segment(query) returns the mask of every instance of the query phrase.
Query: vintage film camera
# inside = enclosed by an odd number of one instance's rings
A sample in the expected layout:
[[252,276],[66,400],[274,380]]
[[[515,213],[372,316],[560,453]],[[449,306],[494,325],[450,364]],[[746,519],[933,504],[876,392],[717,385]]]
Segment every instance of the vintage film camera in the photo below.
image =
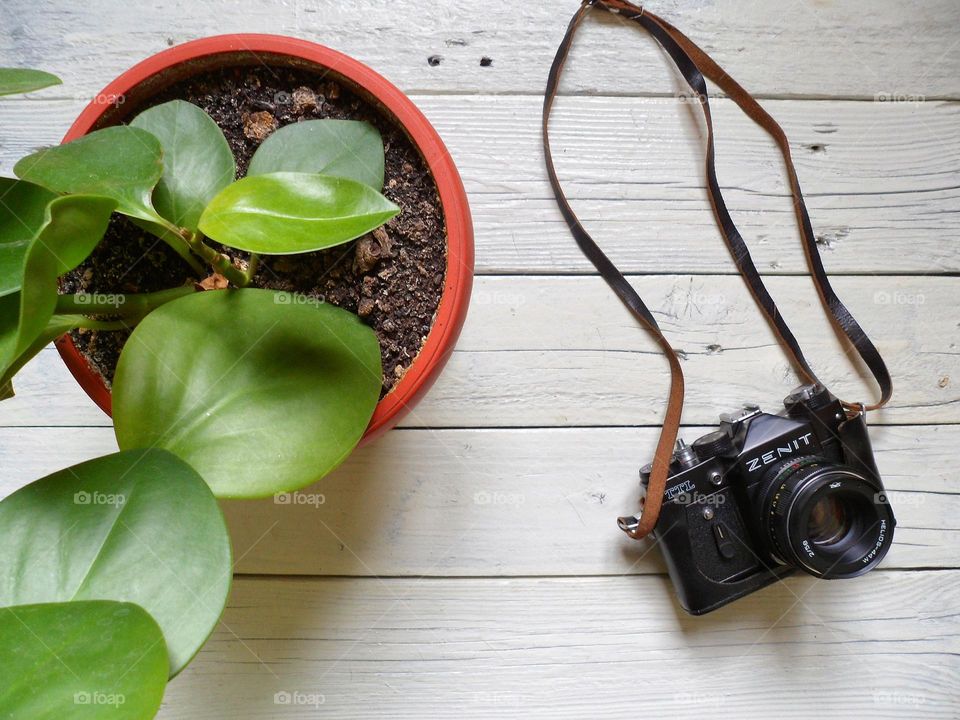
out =
[[[704,614],[767,585],[797,569],[826,579],[855,577],[877,566],[892,544],[895,521],[876,468],[862,411],[850,417],[838,400],[819,384],[802,386],[784,399],[785,412],[774,416],[748,404],[741,412],[721,416],[720,429],[702,436],[688,446],[679,440],[672,460],[661,512],[653,534],[658,539],[682,606],[691,614]],[[645,487],[651,466],[641,469],[641,482]]]

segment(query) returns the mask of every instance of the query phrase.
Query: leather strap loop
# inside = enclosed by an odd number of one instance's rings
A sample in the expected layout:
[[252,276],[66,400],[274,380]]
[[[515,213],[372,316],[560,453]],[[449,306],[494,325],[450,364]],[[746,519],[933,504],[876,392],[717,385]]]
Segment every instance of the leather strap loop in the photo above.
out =
[[743,111],[772,137],[783,155],[807,264],[825,310],[870,370],[879,386],[880,398],[874,405],[843,402],[848,409],[874,410],[885,404],[892,394],[892,380],[879,352],[833,290],[822,263],[808,212],[804,202],[786,136],[779,124],[759,105],[757,101],[692,41],[668,22],[625,0],[585,0],[571,20],[550,69],[543,106],[543,144],[548,176],[562,214],[580,248],[625,305],[652,335],[667,357],[671,371],[670,391],[661,433],[653,461],[643,513],[638,517],[620,519],[620,527],[632,537],[642,538],[653,530],[659,514],[674,446],[679,429],[684,393],[683,375],[678,356],[662,333],[653,315],[636,292],[583,227],[566,198],[556,174],[548,134],[549,117],[558,88],[560,77],[576,31],[591,6],[602,7],[644,27],[666,51],[700,101],[708,132],[705,162],[708,192],[718,225],[742,278],[802,377],[809,382],[818,381],[795,338],[770,295],[725,204],[715,170],[714,132],[705,77],[717,84]]
[[656,320],[638,294],[585,230],[568,202],[557,177],[552,157],[547,127],[560,76],[576,30],[589,6],[584,3],[572,18],[550,70],[543,109],[543,145],[549,178],[561,212],[579,246],[620,299],[652,335],[667,357],[671,373],[670,391],[663,426],[654,457],[648,492],[643,513],[634,526],[622,528],[638,540],[652,531],[658,518],[670,462],[680,423],[684,393],[683,375],[678,356],[662,333]]

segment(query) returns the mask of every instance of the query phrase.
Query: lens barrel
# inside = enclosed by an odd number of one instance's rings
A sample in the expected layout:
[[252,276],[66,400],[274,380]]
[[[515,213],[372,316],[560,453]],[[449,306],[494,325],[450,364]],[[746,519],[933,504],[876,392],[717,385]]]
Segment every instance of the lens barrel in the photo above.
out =
[[845,466],[832,463],[820,457],[808,456],[785,463],[772,471],[762,507],[761,527],[769,539],[771,555],[780,562],[795,566],[817,577],[844,578],[857,576],[873,568],[883,559],[892,543],[895,520],[881,485]]

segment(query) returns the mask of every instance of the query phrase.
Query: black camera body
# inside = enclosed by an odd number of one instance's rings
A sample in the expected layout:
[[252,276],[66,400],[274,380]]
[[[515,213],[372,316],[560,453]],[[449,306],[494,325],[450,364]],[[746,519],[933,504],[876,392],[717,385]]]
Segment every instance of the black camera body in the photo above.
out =
[[[671,463],[662,508],[653,535],[659,541],[682,607],[693,615],[706,613],[763,587],[799,568],[819,578],[854,577],[874,568],[886,554],[892,542],[895,521],[875,464],[862,411],[849,418],[840,402],[819,384],[800,387],[784,399],[785,412],[774,416],[752,405],[733,415],[721,415],[720,428],[699,438],[689,447],[679,441]],[[641,482],[646,486],[650,465],[641,470]]]

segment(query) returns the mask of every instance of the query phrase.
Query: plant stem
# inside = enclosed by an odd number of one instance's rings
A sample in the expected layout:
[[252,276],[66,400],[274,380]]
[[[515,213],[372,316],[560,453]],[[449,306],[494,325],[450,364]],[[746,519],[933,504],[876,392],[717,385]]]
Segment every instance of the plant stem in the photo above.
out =
[[253,279],[259,267],[260,261],[260,256],[255,253],[251,253],[248,263],[248,266],[245,275],[247,285]]
[[[92,318],[84,318],[77,323],[76,327],[94,330],[105,331],[110,331],[130,329],[136,322],[134,321],[128,322],[122,319],[118,320],[108,321],[97,320]],[[137,322],[141,318],[137,318]]]
[[190,249],[179,242],[167,243],[189,264],[194,271],[198,273],[198,277],[202,278],[204,276],[206,269],[204,266],[191,251]]
[[189,244],[181,233],[179,228],[172,224],[162,226],[164,230],[158,234],[160,238],[188,263],[197,274],[199,278],[203,278],[206,273],[205,267],[191,250]]
[[150,293],[134,294],[90,294],[80,293],[73,295],[60,295],[57,299],[55,314],[73,314],[118,316],[124,318],[142,317],[161,305],[185,295],[191,294],[196,291],[193,286],[184,286]]
[[204,243],[202,233],[190,233],[185,237],[191,249],[195,253],[229,281],[237,287],[245,287],[248,283],[248,279],[245,274],[234,265],[226,255],[219,253],[211,247]]

